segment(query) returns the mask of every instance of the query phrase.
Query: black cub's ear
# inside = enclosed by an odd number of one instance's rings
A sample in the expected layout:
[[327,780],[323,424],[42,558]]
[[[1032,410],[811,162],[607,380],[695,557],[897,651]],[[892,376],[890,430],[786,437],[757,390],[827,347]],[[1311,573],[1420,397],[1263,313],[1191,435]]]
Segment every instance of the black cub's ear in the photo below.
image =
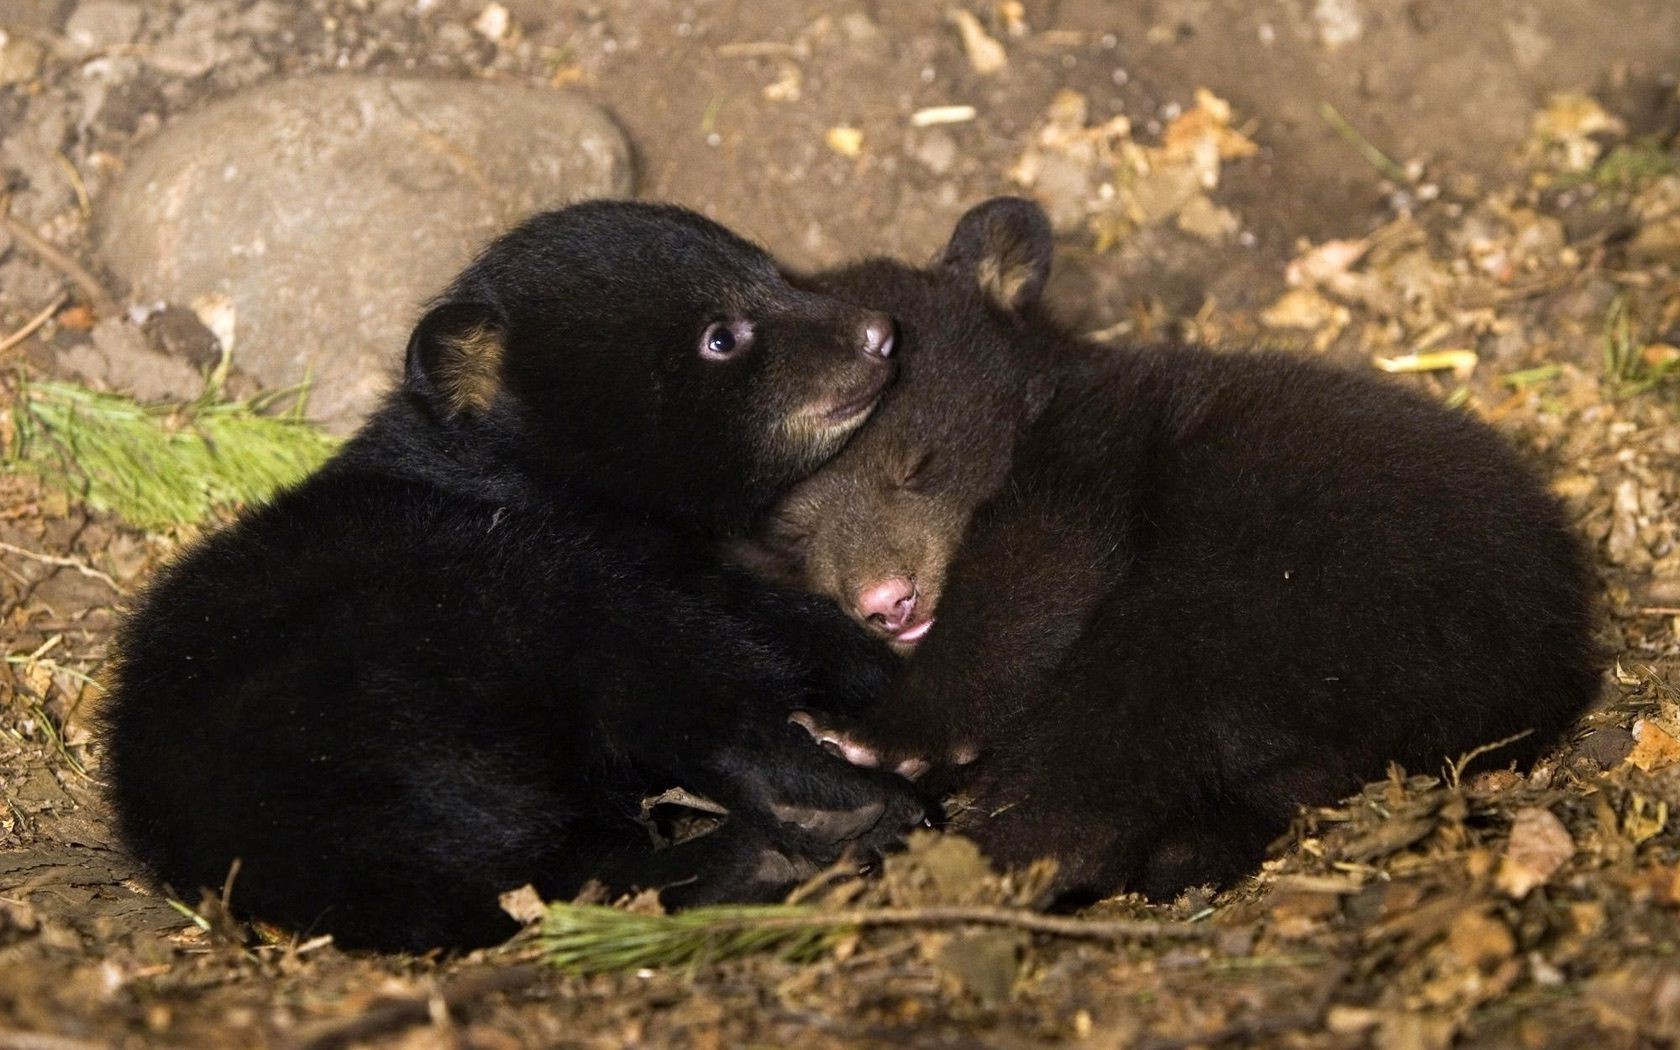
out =
[[957,273],[972,278],[991,301],[1004,310],[1019,310],[1039,301],[1048,277],[1053,253],[1053,235],[1047,217],[1036,203],[1016,197],[997,197],[971,208],[959,221],[944,254],[943,263]]
[[426,394],[437,409],[447,415],[486,410],[500,391],[506,332],[497,312],[485,304],[456,302],[442,304],[429,311],[416,326],[408,346],[406,368],[408,384]]

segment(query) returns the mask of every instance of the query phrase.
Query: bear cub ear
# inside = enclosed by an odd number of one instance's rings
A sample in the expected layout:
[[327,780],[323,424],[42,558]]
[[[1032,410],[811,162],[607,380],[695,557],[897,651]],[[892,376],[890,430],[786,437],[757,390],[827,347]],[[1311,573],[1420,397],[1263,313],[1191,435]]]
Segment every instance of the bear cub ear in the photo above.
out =
[[409,384],[427,395],[434,407],[447,416],[487,410],[501,388],[506,331],[495,309],[480,303],[454,302],[433,307],[420,321],[412,334],[407,353],[406,370]]
[[941,261],[955,273],[974,279],[989,300],[1003,310],[1016,311],[1036,303],[1042,295],[1049,274],[1053,250],[1053,237],[1047,217],[1036,203],[1017,197],[997,197],[973,207],[959,220]]

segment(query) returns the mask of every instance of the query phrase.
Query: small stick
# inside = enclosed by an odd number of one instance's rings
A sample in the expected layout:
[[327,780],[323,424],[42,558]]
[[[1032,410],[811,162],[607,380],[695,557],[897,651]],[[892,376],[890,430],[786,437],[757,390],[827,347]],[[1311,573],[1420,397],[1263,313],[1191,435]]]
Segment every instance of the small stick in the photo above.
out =
[[58,270],[79,288],[95,311],[105,317],[116,314],[116,302],[91,273],[32,229],[7,213],[0,216],[0,224],[21,243],[44,262]]
[[[1069,916],[1054,916],[1005,907],[987,906],[931,906],[916,908],[887,908],[840,911],[820,918],[837,926],[987,925],[1010,927],[1064,938],[1113,941],[1162,938],[1205,939],[1215,936],[1218,931],[1205,925],[1182,922],[1139,920],[1090,920]],[[755,920],[751,925],[758,928],[783,924],[772,918]],[[794,920],[791,916],[786,925],[809,924],[810,919]]]
[[777,915],[761,913],[737,919],[721,918],[708,922],[705,932],[712,933],[731,928],[755,931],[785,929],[798,930],[906,926],[985,925],[1007,927],[1071,939],[1118,941],[1163,938],[1210,939],[1218,932],[1210,926],[1187,922],[1139,920],[1089,920],[1071,916],[1052,916],[1015,908],[992,906],[929,906],[925,907],[871,908]]
[[49,1033],[33,1032],[8,1029],[0,1029],[0,1050],[100,1050],[110,1044],[90,1042],[79,1039]]
[[48,306],[28,321],[14,333],[0,340],[0,355],[20,344],[41,327],[47,323],[68,300],[68,292],[61,292]]
[[536,966],[519,966],[464,977],[431,996],[395,1000],[375,1005],[366,1011],[353,1017],[330,1020],[306,1027],[285,1045],[292,1050],[331,1050],[432,1020],[438,1008],[452,1013],[472,1001],[493,994],[519,991],[536,983],[544,977],[546,971]]
[[0,541],[0,550],[9,553],[45,564],[60,567],[74,569],[83,575],[103,582],[119,594],[125,593],[121,585],[107,574],[77,559],[52,555],[34,551],[8,543]]

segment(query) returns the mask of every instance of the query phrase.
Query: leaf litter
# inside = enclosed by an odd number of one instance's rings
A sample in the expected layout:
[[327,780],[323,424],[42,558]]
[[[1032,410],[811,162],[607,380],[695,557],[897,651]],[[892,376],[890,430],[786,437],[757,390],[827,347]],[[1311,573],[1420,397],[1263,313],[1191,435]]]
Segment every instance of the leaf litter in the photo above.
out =
[[[653,903],[509,901],[531,928],[505,947],[457,959],[350,956],[320,938],[231,925],[208,899],[193,921],[143,889],[106,828],[96,791],[100,756],[89,746],[104,644],[120,594],[78,565],[131,590],[194,528],[94,494],[89,464],[63,463],[70,487],[38,468],[0,475],[0,541],[49,560],[5,554],[0,580],[8,659],[0,669],[0,1034],[53,1033],[54,1044],[575,1046],[930,1043],[1428,1048],[1657,1045],[1680,1038],[1680,422],[1680,280],[1680,181],[1675,144],[1632,138],[1603,103],[1570,96],[1541,111],[1520,173],[1487,187],[1450,171],[1407,170],[1389,185],[1391,218],[1375,228],[1298,246],[1281,298],[1247,312],[1208,305],[1169,330],[1213,341],[1278,343],[1376,369],[1490,420],[1542,463],[1606,576],[1606,647],[1617,656],[1600,705],[1533,771],[1397,770],[1341,804],[1304,811],[1256,877],[1219,894],[1196,890],[1168,903],[1121,895],[1070,917],[1042,912],[1043,869],[999,874],[964,839],[920,835],[875,878],[825,872],[788,907],[661,916]],[[1085,99],[1057,97],[1011,176],[1057,209],[1057,228],[1102,250],[1150,223],[1231,237],[1220,174],[1255,148],[1228,105],[1205,92],[1145,142],[1120,120],[1093,121]],[[40,421],[21,384],[0,387],[0,433],[14,451]],[[173,506],[188,522],[223,513],[252,492]],[[165,431],[181,425],[166,411],[144,421]],[[28,388],[70,400],[82,395],[33,382]]]

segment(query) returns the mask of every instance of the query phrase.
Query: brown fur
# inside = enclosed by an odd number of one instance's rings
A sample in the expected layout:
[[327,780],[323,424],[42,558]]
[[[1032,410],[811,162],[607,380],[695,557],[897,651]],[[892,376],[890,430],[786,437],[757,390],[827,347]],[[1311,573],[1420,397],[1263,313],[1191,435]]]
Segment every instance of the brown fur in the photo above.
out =
[[[900,326],[904,379],[843,453],[782,502],[773,532],[800,583],[841,599],[853,616],[899,582],[864,589],[856,578],[886,573],[939,582],[915,607],[938,615],[883,702],[859,719],[797,711],[791,720],[848,762],[921,777],[927,791],[967,794],[961,825],[996,861],[1016,867],[1046,856],[1059,863],[1055,891],[1072,902],[1131,887],[1160,897],[1197,883],[1225,883],[1251,870],[1302,804],[1330,803],[1394,764],[1426,771],[1495,739],[1508,741],[1481,761],[1530,763],[1591,700],[1598,686],[1593,579],[1559,508],[1497,435],[1474,419],[1366,374],[1332,369],[1297,355],[1182,347],[1097,347],[1066,336],[1035,301],[1052,254],[1048,222],[1033,204],[1001,198],[963,217],[942,260],[923,270],[877,260],[824,275],[818,285],[839,298],[892,312]],[[1025,258],[1035,269],[1013,309],[1001,305],[999,279]]]
[[441,351],[434,377],[439,393],[451,412],[484,411],[492,404],[501,385],[501,367],[504,349],[502,332],[489,324],[479,324],[441,341]]

